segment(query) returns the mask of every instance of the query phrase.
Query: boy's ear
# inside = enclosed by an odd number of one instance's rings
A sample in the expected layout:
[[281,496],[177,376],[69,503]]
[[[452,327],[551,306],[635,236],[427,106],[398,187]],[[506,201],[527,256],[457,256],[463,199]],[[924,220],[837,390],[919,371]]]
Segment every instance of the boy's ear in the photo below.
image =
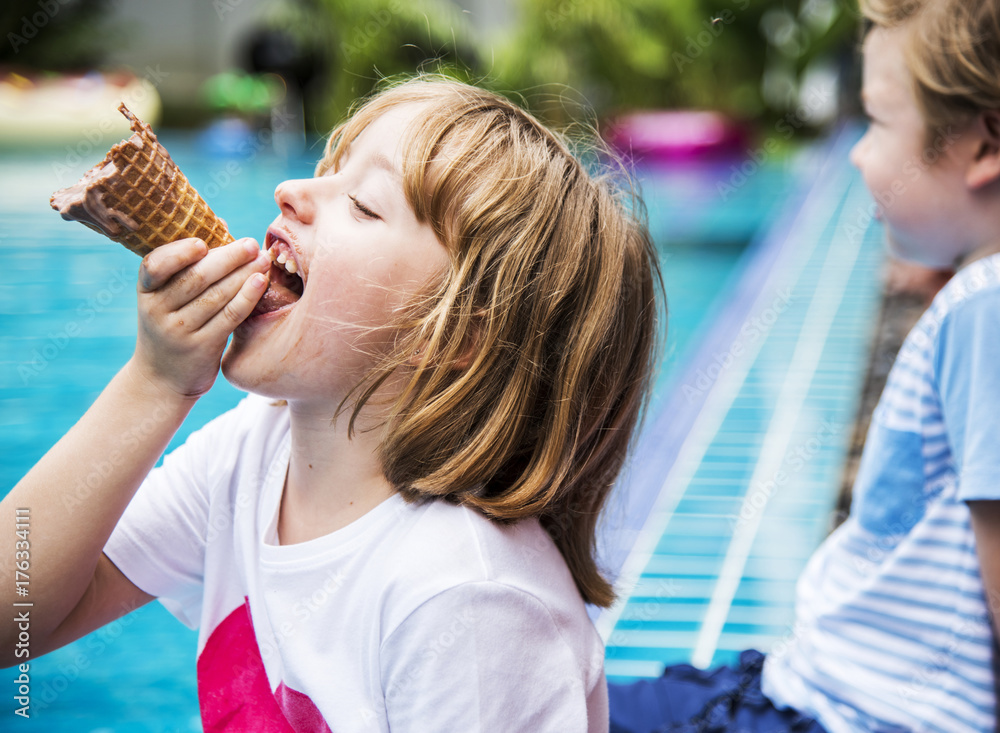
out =
[[973,131],[977,138],[977,148],[966,174],[966,183],[972,189],[979,189],[1000,179],[1000,111],[988,110],[979,114],[973,124]]

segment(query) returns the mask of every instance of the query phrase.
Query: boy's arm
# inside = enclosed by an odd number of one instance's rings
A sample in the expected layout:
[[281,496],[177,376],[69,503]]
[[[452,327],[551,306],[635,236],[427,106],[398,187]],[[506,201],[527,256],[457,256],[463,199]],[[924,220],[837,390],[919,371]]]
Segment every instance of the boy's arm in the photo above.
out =
[[[266,267],[266,257],[259,257],[256,246],[243,240],[208,252],[200,240],[184,240],[156,249],[144,259],[139,276],[139,330],[135,353],[81,419],[0,502],[0,536],[7,535],[0,561],[3,571],[0,605],[10,610],[12,603],[30,601],[32,657],[50,650],[106,623],[150,598],[129,582],[101,552],[135,491],[156,462],[200,395],[212,387],[229,333],[251,312],[265,286],[251,276]],[[16,621],[0,624],[0,665],[15,664]],[[28,529],[25,541],[15,535],[18,518]]]
[[986,604],[990,614],[995,638],[1000,638],[1000,482],[1000,408],[1000,320],[996,315],[1000,302],[1000,286],[994,285],[995,262],[976,262],[955,277],[963,280],[969,295],[950,312],[941,326],[940,341],[936,367],[940,388],[942,410],[948,443],[955,461],[959,481],[957,498],[968,503]]
[[984,590],[984,594],[989,612],[995,638],[1000,639],[1000,501],[970,501],[971,522],[976,544]]

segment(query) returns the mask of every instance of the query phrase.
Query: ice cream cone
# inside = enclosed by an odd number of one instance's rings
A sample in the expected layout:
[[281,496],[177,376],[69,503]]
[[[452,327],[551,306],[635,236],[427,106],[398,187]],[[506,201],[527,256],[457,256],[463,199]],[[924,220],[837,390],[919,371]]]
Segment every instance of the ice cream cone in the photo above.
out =
[[183,238],[198,237],[212,248],[234,241],[224,222],[218,218],[180,170],[147,124],[135,117],[123,103],[118,108],[130,122],[134,135],[113,146],[103,161],[91,169],[74,185],[56,192],[50,199],[50,204],[65,220],[78,221],[123,245],[142,257],[158,246]]

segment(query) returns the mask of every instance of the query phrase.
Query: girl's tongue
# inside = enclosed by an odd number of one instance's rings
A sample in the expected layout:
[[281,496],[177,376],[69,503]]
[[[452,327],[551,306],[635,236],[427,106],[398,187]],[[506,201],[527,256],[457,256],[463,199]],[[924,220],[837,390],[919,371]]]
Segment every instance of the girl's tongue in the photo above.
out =
[[295,302],[301,297],[304,289],[303,281],[298,275],[287,272],[285,268],[273,262],[270,271],[270,281],[269,286],[256,305],[250,317],[272,312]]

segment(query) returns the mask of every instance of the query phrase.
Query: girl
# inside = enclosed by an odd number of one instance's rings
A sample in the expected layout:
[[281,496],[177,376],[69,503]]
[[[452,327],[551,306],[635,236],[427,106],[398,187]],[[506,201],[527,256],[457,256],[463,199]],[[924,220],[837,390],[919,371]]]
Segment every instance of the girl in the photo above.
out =
[[[646,229],[607,181],[592,179],[559,139],[518,107],[490,93],[450,81],[422,78],[383,90],[333,133],[313,179],[284,182],[275,191],[279,212],[261,251],[248,239],[209,252],[199,240],[182,240],[148,254],[139,270],[139,330],[135,354],[86,414],[3,501],[4,518],[12,527],[15,507],[30,507],[32,520],[32,652],[36,655],[67,643],[155,597],[190,627],[199,626],[198,686],[205,731],[607,731],[608,719],[602,644],[587,616],[585,602],[607,606],[614,595],[594,562],[595,523],[621,464],[647,390],[656,329],[657,264]],[[212,422],[151,470],[170,437],[219,371],[250,394],[237,408]],[[90,490],[86,502],[64,502],[82,476]],[[8,626],[3,650],[12,664],[16,629]]]
[[872,124],[850,155],[874,197],[893,255],[929,268],[958,270],[904,342],[873,417],[855,486],[851,516],[815,553],[798,584],[795,630],[785,653],[744,653],[738,670],[723,669],[710,675],[687,667],[671,668],[659,681],[611,690],[613,731],[735,730],[829,731],[836,733],[919,731],[974,733],[996,729],[995,643],[1000,579],[1000,251],[1000,7],[995,0],[867,0],[861,5],[870,26],[864,44],[863,100]]

